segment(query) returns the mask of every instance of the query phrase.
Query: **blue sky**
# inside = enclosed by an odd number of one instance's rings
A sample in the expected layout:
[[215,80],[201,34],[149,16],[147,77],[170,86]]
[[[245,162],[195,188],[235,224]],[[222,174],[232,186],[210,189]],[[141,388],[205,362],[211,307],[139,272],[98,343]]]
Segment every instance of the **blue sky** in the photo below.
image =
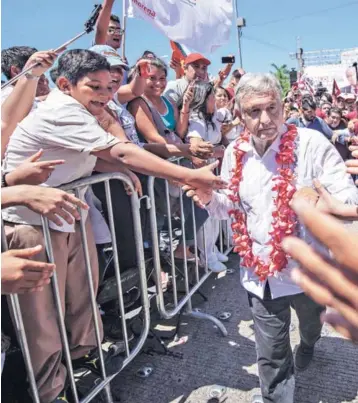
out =
[[[357,22],[358,10],[358,1],[340,0],[302,0],[290,3],[286,0],[238,0],[240,16],[246,17],[247,26],[244,30],[242,41],[244,68],[248,71],[270,71],[270,63],[286,64],[290,67],[296,67],[296,62],[289,57],[289,52],[295,52],[297,35],[301,40],[301,46],[306,50],[312,50],[336,48],[349,48],[358,46]],[[62,0],[58,2],[50,0],[2,0],[2,48],[18,45],[30,45],[42,50],[56,47],[81,31],[84,23],[92,10],[93,5],[101,0]],[[147,23],[136,19],[128,19],[126,50],[129,61],[133,62],[147,49],[153,50],[160,56],[171,54],[168,39]],[[208,56],[212,60],[211,73],[215,75],[221,66],[221,57],[234,53],[238,61],[236,28],[233,26],[229,43]],[[91,45],[93,33],[79,40],[71,47],[75,48],[86,48]],[[116,0],[113,12],[121,16],[122,1]]]

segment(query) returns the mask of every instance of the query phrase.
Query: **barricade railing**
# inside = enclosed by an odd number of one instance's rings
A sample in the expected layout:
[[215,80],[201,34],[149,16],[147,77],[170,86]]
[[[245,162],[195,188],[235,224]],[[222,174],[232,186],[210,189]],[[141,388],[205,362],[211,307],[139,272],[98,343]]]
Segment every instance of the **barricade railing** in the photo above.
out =
[[[75,196],[79,197],[81,190],[93,184],[104,183],[106,200],[108,209],[108,218],[113,247],[113,259],[122,329],[125,349],[125,357],[121,366],[116,373],[107,375],[103,356],[98,314],[98,310],[92,276],[89,251],[83,210],[78,209],[81,216],[80,225],[81,236],[88,282],[90,299],[100,363],[102,380],[83,399],[79,400],[75,382],[75,376],[72,364],[69,344],[66,331],[60,296],[56,271],[51,279],[51,283],[65,360],[74,402],[88,403],[103,390],[108,403],[113,403],[109,384],[113,379],[124,367],[128,365],[141,350],[147,338],[150,327],[150,317],[142,234],[140,214],[140,202],[129,177],[120,173],[108,173],[89,177],[74,181],[61,187],[62,190],[74,192]],[[121,280],[121,276],[116,239],[115,225],[114,221],[111,195],[110,180],[119,180],[128,185],[132,192],[131,201],[136,252],[139,274],[139,286],[141,295],[142,317],[142,325],[141,333],[134,346],[130,349],[127,332],[126,319]],[[33,369],[21,313],[21,309],[17,295],[10,295],[9,304],[13,313],[14,323],[26,366],[34,402],[40,403]],[[47,218],[41,217],[48,262],[54,263],[54,257],[51,240],[51,234]],[[6,239],[3,235],[2,240],[3,250],[6,250]]]
[[[13,323],[20,347],[23,354],[25,366],[29,381],[31,391],[34,403],[40,403],[33,369],[28,345],[21,312],[19,300],[17,294],[12,294],[8,296],[8,301],[9,309],[13,319]],[[5,253],[8,249],[8,247],[2,217],[1,218],[1,251]]]
[[[171,220],[172,216],[169,187],[168,181],[165,181],[165,191],[170,249],[170,256],[171,276],[173,295],[173,306],[170,310],[165,303],[164,291],[161,285],[161,259],[159,247],[157,218],[156,213],[155,186],[156,177],[150,177],[148,181],[148,193],[150,201],[146,207],[150,209],[150,221],[152,245],[153,257],[157,288],[157,303],[159,312],[164,319],[169,319],[180,313],[182,313],[200,319],[205,319],[214,323],[225,337],[227,334],[227,330],[221,321],[213,316],[197,310],[193,310],[192,303],[192,298],[213,272],[208,270],[208,264],[206,252],[204,257],[205,263],[204,273],[200,276],[199,267],[196,220],[194,202],[191,200],[191,211],[193,223],[193,234],[195,259],[194,266],[195,283],[193,285],[189,278],[189,273],[186,250],[185,218],[183,200],[183,192],[180,188],[179,197],[181,228],[183,248],[183,272],[181,272],[176,263],[174,253]],[[178,295],[177,276],[179,275],[183,278],[185,290],[183,298],[178,299]],[[180,165],[183,160],[182,158],[171,159],[171,161]],[[203,231],[204,250],[206,251],[206,240],[205,231]]]
[[[231,252],[233,248],[230,243],[231,235],[231,231],[230,225],[231,227],[231,220],[229,219],[227,220],[220,220],[219,223],[219,249],[221,253],[227,255]],[[220,175],[219,168],[218,166],[215,170],[215,174],[218,176]],[[226,248],[224,251],[224,235],[225,233]]]

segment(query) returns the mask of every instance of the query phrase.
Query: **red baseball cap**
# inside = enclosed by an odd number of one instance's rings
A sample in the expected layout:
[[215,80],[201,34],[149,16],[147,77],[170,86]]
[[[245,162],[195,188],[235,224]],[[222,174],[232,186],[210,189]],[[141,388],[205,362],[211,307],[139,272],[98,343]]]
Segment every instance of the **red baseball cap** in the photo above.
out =
[[191,63],[193,63],[200,60],[201,61],[207,65],[210,65],[211,63],[209,60],[202,55],[198,53],[190,53],[185,59],[184,64],[187,65]]

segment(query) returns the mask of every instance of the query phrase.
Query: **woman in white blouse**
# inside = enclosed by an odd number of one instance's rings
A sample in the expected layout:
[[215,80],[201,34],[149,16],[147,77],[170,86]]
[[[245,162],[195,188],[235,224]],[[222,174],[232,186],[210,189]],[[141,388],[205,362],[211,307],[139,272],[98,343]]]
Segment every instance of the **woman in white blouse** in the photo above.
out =
[[[215,101],[214,88],[211,83],[197,82],[194,87],[194,94],[190,106],[188,129],[185,142],[198,143],[205,141],[212,143],[216,147],[215,158],[223,158],[224,148],[219,146],[222,140],[221,129],[222,122],[224,121],[226,109],[216,109]],[[198,233],[198,248],[200,252],[202,264],[204,262],[205,250],[206,249],[207,260],[209,269],[215,272],[220,272],[226,270],[226,266],[222,263],[227,262],[228,258],[219,252],[216,246],[216,242],[219,234],[219,220],[213,219],[209,217]],[[200,167],[204,164],[212,161],[203,162],[203,160],[193,159],[193,163],[194,167]],[[206,248],[204,247],[204,232],[205,231]]]

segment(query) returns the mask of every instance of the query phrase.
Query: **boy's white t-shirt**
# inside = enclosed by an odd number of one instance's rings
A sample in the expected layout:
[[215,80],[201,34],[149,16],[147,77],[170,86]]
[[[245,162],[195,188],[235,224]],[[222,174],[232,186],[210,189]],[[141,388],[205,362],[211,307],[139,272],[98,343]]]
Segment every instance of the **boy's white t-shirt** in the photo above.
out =
[[[117,138],[103,130],[99,125],[95,117],[81,104],[73,98],[55,88],[49,95],[45,101],[40,103],[36,109],[19,124],[10,138],[3,166],[5,172],[12,171],[28,158],[42,148],[44,152],[40,160],[53,160],[62,159],[66,162],[62,165],[58,165],[43,186],[57,187],[81,178],[91,175],[97,160],[98,159],[90,153],[94,151],[99,151],[111,147],[120,141]],[[40,216],[24,206],[14,206],[3,210],[3,217],[5,221],[22,224],[41,225]],[[63,221],[63,226],[59,227],[51,223],[51,228],[64,232],[74,232],[74,226]],[[85,187],[81,193],[81,198],[84,199]]]

